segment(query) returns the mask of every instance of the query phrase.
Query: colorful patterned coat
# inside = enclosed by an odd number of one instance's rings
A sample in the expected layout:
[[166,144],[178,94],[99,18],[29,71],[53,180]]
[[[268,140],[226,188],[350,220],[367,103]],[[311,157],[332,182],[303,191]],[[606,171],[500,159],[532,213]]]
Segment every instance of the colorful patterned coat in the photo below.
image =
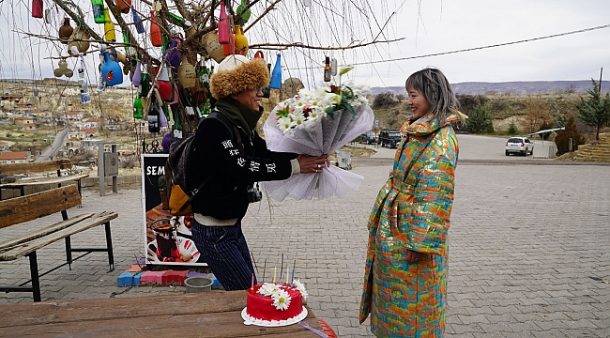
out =
[[[447,276],[447,254],[446,241],[454,189],[454,173],[458,152],[456,136],[450,124],[460,118],[452,114],[442,126],[431,113],[406,126],[407,138],[398,148],[390,177],[377,196],[369,221],[369,238],[363,292],[360,308],[360,323],[364,322],[370,313],[372,332],[379,337],[438,337],[443,335],[445,324],[445,315]],[[417,263],[410,263],[404,258],[407,250],[426,253],[425,258]]]

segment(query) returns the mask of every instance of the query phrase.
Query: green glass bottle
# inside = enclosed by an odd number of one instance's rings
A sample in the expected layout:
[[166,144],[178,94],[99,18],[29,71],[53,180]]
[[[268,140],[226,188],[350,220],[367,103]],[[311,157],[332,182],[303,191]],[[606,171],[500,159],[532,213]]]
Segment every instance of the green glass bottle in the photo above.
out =
[[133,103],[133,115],[134,119],[143,119],[143,105],[140,97],[136,97],[136,98]]
[[143,64],[142,68],[140,84],[140,97],[144,97],[148,95],[148,94],[151,89],[151,78],[147,70],[147,66]]

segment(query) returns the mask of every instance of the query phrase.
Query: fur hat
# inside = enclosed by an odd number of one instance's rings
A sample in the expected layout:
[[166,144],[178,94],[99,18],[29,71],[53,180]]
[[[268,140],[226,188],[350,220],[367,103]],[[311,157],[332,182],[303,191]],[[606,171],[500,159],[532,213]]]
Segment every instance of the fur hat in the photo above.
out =
[[268,85],[270,78],[268,69],[263,59],[257,59],[251,60],[241,55],[229,55],[220,63],[216,72],[212,74],[210,81],[210,88],[212,96],[216,99],[219,99],[251,89],[255,89],[262,88]]

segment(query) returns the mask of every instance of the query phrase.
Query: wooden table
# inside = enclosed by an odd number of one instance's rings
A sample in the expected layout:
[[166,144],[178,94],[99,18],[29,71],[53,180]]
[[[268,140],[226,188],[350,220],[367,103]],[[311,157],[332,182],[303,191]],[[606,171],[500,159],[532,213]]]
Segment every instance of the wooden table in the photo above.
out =
[[[246,303],[246,291],[225,292],[221,291],[157,296],[50,301],[38,303],[0,304],[0,337],[170,337],[236,337],[255,336],[296,338],[301,337],[317,337],[317,335],[298,324],[282,327],[269,328],[244,325],[240,314]],[[303,322],[318,330],[323,331],[315,316],[309,308],[309,314]]]

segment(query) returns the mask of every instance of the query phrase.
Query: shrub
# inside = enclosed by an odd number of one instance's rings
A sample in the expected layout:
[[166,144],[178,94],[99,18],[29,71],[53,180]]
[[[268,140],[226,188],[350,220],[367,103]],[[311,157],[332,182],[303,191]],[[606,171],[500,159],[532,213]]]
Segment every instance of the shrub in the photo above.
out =
[[508,130],[507,129],[507,134],[510,135],[516,135],[520,133],[519,129],[517,127],[514,122],[511,122],[511,123]]
[[489,133],[493,133],[494,131],[492,122],[488,106],[484,104],[476,106],[468,115],[469,118],[466,121],[466,130],[472,133],[476,134]]
[[571,138],[573,147],[572,151],[577,150],[579,145],[584,144],[585,140],[579,133],[573,115],[568,120],[564,130],[559,132],[555,138],[555,142],[557,146],[557,156],[561,155],[570,151],[569,146]]
[[389,107],[395,105],[400,102],[398,100],[392,92],[385,92],[377,95],[374,97],[372,108],[378,108]]

